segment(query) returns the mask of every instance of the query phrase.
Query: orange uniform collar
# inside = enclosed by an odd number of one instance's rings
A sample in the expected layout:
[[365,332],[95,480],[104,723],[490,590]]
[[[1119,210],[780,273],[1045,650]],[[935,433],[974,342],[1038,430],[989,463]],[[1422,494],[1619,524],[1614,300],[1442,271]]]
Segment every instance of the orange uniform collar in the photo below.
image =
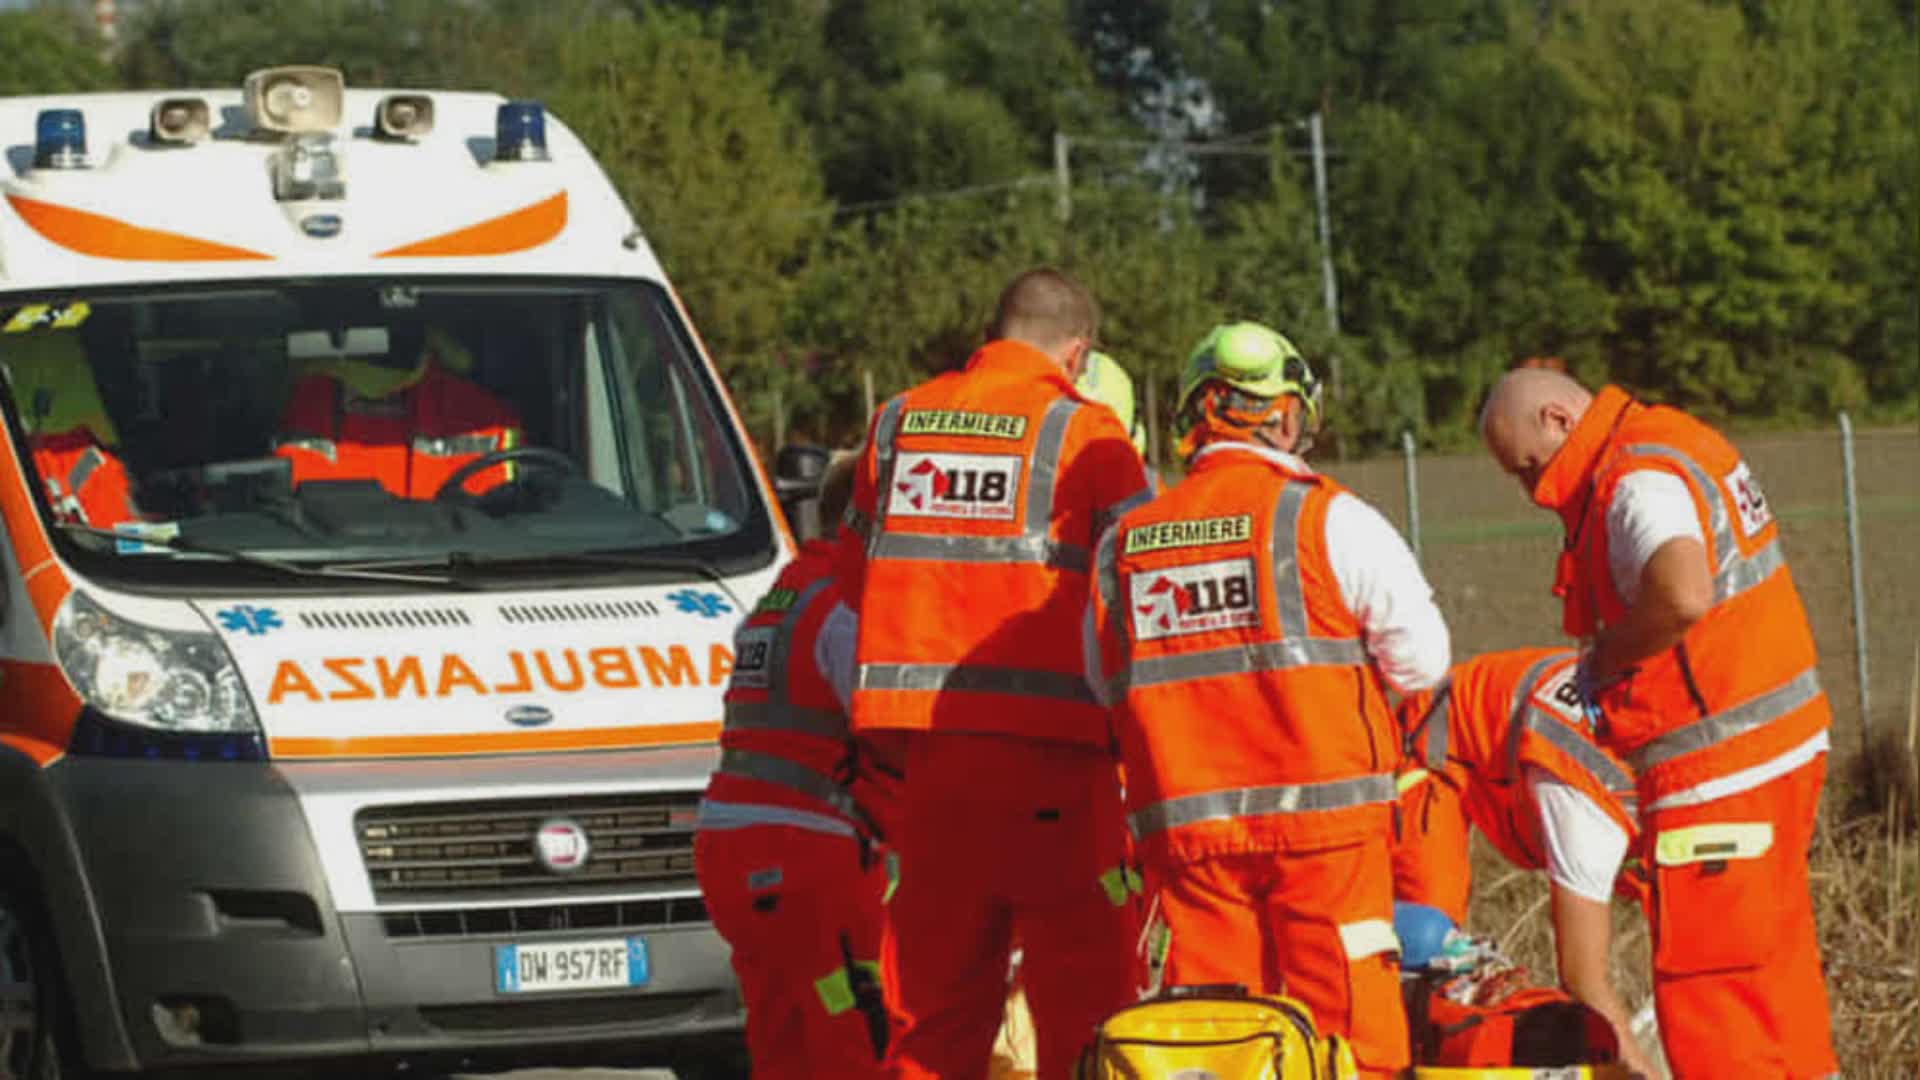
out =
[[1011,339],[999,339],[989,342],[972,354],[966,365],[966,370],[972,372],[989,370],[1004,375],[1054,381],[1064,390],[1072,391],[1072,384],[1065,372],[1052,358],[1031,345]]
[[1626,392],[1609,384],[1600,390],[1566,441],[1550,461],[1531,494],[1536,504],[1565,515],[1591,480],[1594,471],[1627,409],[1636,404]]

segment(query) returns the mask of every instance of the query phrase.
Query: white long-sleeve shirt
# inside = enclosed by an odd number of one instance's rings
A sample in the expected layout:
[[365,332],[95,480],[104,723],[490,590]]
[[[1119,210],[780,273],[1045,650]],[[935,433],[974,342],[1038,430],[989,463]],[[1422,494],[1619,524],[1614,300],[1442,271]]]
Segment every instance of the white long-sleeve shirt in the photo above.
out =
[[[1330,500],[1325,520],[1325,547],[1342,598],[1360,624],[1364,646],[1384,680],[1399,693],[1411,693],[1437,685],[1445,677],[1452,658],[1447,626],[1434,600],[1431,588],[1406,542],[1386,518],[1358,497],[1344,491]],[[1215,443],[1201,449],[1195,460],[1213,453],[1254,453],[1301,474],[1312,471],[1298,456],[1246,443]],[[1088,679],[1104,701],[1106,690],[1096,642],[1087,642]],[[1094,631],[1090,614],[1085,632]]]
[[[1620,479],[1607,508],[1609,570],[1620,599],[1630,608],[1638,601],[1642,576],[1648,562],[1661,547],[1675,539],[1692,539],[1706,544],[1696,505],[1686,482],[1671,472],[1641,468]],[[1642,812],[1704,803],[1755,788],[1790,772],[1830,749],[1829,733],[1823,730],[1807,741],[1762,764],[1664,796],[1644,808]]]

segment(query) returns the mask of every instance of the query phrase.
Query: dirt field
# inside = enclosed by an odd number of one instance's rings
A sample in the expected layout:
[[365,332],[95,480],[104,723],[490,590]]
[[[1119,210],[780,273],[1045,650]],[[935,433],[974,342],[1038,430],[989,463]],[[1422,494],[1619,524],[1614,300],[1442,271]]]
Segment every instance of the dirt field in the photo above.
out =
[[[1915,1077],[1920,1071],[1920,849],[1915,849],[1912,792],[1898,811],[1867,812],[1856,777],[1863,742],[1853,645],[1840,447],[1836,431],[1737,439],[1781,519],[1789,560],[1808,608],[1819,648],[1822,681],[1834,704],[1836,754],[1813,872],[1843,1074],[1849,1077]],[[1560,641],[1557,603],[1547,592],[1560,540],[1558,520],[1532,506],[1484,455],[1422,458],[1419,473],[1424,561],[1455,636],[1455,656]],[[1913,767],[1904,755],[1920,639],[1920,443],[1920,431],[1902,429],[1857,432],[1856,446],[1870,651],[1871,727],[1877,738],[1873,763],[1890,772]],[[1496,856],[1480,851],[1472,923],[1480,933],[1498,929],[1510,948],[1538,972],[1554,970],[1543,877],[1513,873]],[[1323,467],[1407,527],[1403,465],[1398,459]],[[1617,910],[1616,976],[1636,1007],[1647,998],[1648,937],[1639,913]]]

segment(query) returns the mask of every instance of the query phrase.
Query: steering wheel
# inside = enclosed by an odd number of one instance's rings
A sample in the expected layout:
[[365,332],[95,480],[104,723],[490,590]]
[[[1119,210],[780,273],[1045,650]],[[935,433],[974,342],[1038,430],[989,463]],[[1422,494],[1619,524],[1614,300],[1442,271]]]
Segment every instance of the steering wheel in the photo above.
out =
[[448,501],[470,497],[464,488],[465,483],[473,477],[493,467],[512,462],[551,469],[571,475],[579,473],[579,468],[572,458],[556,450],[537,446],[518,446],[489,452],[459,467],[446,479],[433,496],[435,501]]

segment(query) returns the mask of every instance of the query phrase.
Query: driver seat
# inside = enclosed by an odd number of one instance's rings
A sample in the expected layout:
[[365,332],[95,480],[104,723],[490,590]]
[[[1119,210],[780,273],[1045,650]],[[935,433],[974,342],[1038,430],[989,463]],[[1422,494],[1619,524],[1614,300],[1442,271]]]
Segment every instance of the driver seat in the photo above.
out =
[[17,411],[26,430],[32,460],[57,520],[107,528],[138,519],[125,466],[109,448],[118,441],[117,431],[99,394],[85,348],[72,330],[32,330],[0,339],[0,362],[4,362]]
[[[307,364],[297,378],[275,444],[275,453],[291,462],[295,487],[310,480],[373,479],[395,497],[430,500],[459,468],[487,454],[516,447],[522,439],[521,419],[511,407],[460,373],[472,370],[472,355],[448,334],[429,328],[412,367],[398,369],[355,359],[330,359]],[[512,478],[510,464],[477,472],[461,486],[476,495]]]

